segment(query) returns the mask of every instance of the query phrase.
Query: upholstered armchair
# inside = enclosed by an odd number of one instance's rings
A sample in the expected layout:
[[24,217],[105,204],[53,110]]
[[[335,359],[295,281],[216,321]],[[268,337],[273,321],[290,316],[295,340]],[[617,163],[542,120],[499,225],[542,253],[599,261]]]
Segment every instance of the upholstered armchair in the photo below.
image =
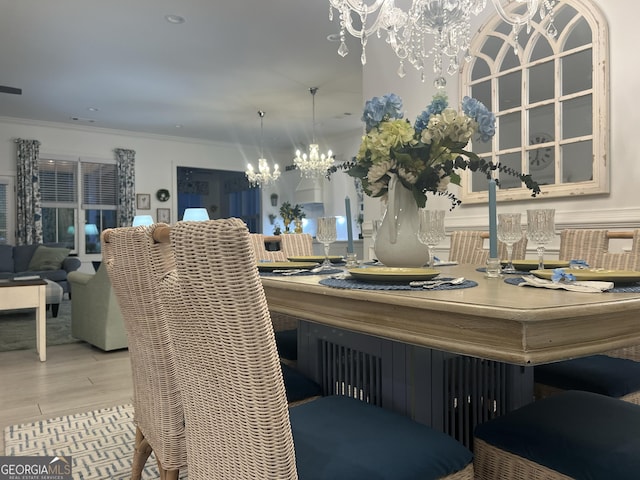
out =
[[127,337],[120,309],[114,293],[104,264],[102,264],[94,275],[76,271],[68,273],[68,280],[73,292],[72,299],[72,335],[103,350],[108,351],[127,347]]

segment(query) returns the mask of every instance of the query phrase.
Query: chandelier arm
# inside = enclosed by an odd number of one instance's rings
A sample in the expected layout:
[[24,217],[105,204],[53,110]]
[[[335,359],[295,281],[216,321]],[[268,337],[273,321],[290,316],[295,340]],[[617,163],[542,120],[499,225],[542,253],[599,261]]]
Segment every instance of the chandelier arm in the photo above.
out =
[[526,14],[519,15],[517,14],[508,14],[501,4],[500,0],[491,0],[493,5],[501,19],[507,23],[514,26],[521,26],[527,24],[535,15],[538,10],[539,0],[516,0],[517,3],[527,3],[527,10]]

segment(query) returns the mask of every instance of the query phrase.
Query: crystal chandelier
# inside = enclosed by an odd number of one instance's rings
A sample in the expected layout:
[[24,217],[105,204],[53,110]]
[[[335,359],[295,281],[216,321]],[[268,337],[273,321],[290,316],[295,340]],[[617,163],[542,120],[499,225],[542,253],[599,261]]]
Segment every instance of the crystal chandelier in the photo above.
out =
[[300,150],[296,150],[296,156],[294,159],[295,166],[301,171],[301,175],[306,178],[318,178],[324,176],[329,168],[333,165],[333,155],[331,149],[325,154],[319,154],[319,147],[316,142],[315,131],[315,95],[319,87],[312,87],[308,89],[312,96],[312,111],[313,115],[312,134],[313,132],[312,142],[309,146],[309,155],[305,154],[301,154]]
[[271,171],[268,162],[264,157],[263,148],[263,120],[265,113],[264,111],[258,111],[258,116],[259,114],[261,124],[260,143],[260,157],[258,160],[258,172],[255,172],[252,165],[248,163],[248,167],[245,173],[250,184],[252,187],[261,186],[267,186],[272,184],[279,178],[281,173],[277,164],[274,164],[273,174]]
[[[369,36],[375,32],[379,39],[386,31],[386,40],[395,52],[400,61],[398,76],[405,77],[405,62],[414,66],[421,74],[424,82],[426,61],[429,57],[433,57],[433,70],[436,76],[434,83],[437,87],[444,87],[446,81],[443,76],[444,68],[452,76],[460,70],[460,54],[467,62],[471,60],[469,49],[471,36],[470,31],[471,14],[477,15],[485,9],[487,0],[412,0],[410,9],[406,12],[394,4],[395,0],[330,0],[329,20],[333,20],[334,7],[339,13],[340,33],[340,45],[337,52],[344,57],[349,53],[345,41],[345,31],[360,39],[362,48],[361,63],[366,64],[366,45]],[[541,22],[548,20],[546,24],[546,34],[552,38],[558,34],[553,23],[553,8],[558,0],[510,0],[517,7],[507,11],[501,4],[501,0],[490,0],[503,21],[512,26],[512,42],[517,56],[518,33],[525,24],[529,34],[531,27],[531,21],[538,12]],[[427,45],[427,38],[433,38],[433,46]]]

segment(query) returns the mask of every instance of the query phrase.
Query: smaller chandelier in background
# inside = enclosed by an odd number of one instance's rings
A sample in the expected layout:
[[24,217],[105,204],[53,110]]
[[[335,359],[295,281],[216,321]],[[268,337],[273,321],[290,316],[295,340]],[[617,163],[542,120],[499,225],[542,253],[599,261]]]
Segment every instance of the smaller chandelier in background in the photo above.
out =
[[[339,54],[344,57],[349,53],[345,40],[345,31],[359,39],[362,47],[361,64],[366,64],[366,46],[369,36],[375,33],[379,38],[386,32],[386,41],[393,49],[400,61],[398,72],[399,77],[405,77],[405,61],[420,71],[422,81],[425,81],[426,62],[429,57],[433,58],[434,86],[443,87],[447,84],[443,76],[444,68],[452,76],[460,70],[460,54],[467,63],[472,58],[469,49],[471,38],[470,29],[471,15],[478,15],[485,9],[487,0],[413,0],[407,12],[395,6],[395,0],[330,0],[329,20],[333,21],[333,8],[339,12],[340,38]],[[530,33],[531,21],[538,12],[541,22],[548,20],[545,29],[546,36],[553,38],[558,34],[553,22],[553,8],[558,0],[512,0],[519,7],[507,11],[501,4],[501,0],[490,0],[503,21],[512,26],[512,42],[517,56],[518,34],[524,25]],[[433,46],[426,45],[432,42]]]
[[309,155],[301,153],[300,149],[296,151],[296,155],[294,159],[294,165],[301,171],[301,175],[306,178],[317,178],[325,176],[327,171],[333,164],[333,154],[330,149],[326,155],[319,152],[319,146],[316,141],[315,130],[315,95],[319,87],[312,87],[308,89],[312,96],[312,114],[313,118],[312,131],[313,135],[312,142],[309,146]]
[[279,178],[281,173],[277,164],[274,164],[273,172],[272,173],[267,161],[264,157],[263,146],[263,120],[265,113],[264,111],[258,111],[258,116],[259,114],[261,124],[260,143],[260,157],[258,160],[258,172],[256,172],[251,164],[249,164],[245,173],[249,182],[253,187],[260,186],[267,186],[272,184]]

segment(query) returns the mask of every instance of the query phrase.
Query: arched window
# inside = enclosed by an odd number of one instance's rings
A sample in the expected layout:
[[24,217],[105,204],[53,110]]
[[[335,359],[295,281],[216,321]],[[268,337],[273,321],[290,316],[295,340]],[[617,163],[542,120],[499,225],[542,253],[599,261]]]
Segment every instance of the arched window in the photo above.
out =
[[[599,9],[589,0],[562,0],[554,8],[554,24],[559,34],[551,40],[545,33],[547,22],[532,22],[530,32],[523,26],[516,43],[511,36],[511,28],[496,15],[478,33],[472,43],[471,52],[475,58],[460,71],[461,96],[470,95],[480,100],[497,115],[497,132],[491,143],[477,143],[472,146],[474,152],[487,159],[532,175],[541,186],[544,198],[605,193],[609,191],[609,116],[608,33],[606,21]],[[485,175],[468,173],[461,197],[465,204],[487,201],[487,183]],[[500,200],[527,199],[531,194],[516,177],[501,175],[498,196]],[[523,5],[511,4],[512,10],[524,9]]]

